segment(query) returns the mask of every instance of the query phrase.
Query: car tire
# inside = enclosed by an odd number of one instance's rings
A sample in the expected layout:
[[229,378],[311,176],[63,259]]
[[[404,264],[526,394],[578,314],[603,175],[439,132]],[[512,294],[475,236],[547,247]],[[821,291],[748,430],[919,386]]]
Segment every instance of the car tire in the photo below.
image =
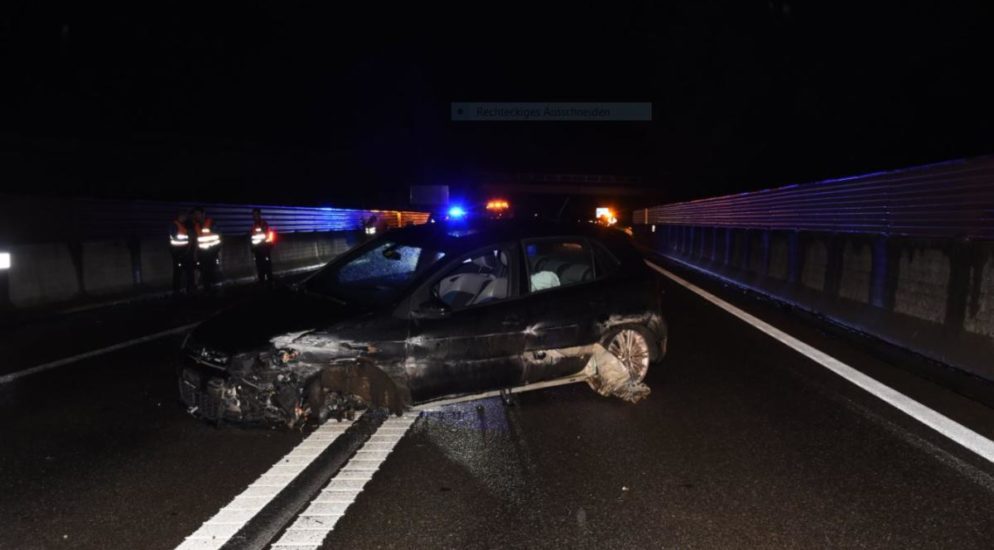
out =
[[668,335],[665,335],[659,340],[657,349],[658,351],[655,355],[651,360],[651,364],[656,365],[660,364],[667,353],[668,349]]
[[648,331],[642,327],[635,325],[625,325],[612,330],[604,340],[604,347],[613,355],[619,359],[629,372],[632,382],[637,383],[641,382],[647,374],[653,356],[651,339],[648,335]]

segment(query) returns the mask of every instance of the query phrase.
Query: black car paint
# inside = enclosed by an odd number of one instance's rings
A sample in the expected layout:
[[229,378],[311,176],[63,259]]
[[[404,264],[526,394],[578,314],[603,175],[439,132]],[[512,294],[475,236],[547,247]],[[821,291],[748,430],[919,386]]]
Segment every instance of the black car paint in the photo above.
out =
[[[221,350],[231,358],[226,365],[211,364],[199,383],[206,388],[205,378],[222,377],[233,387],[249,373],[266,371],[268,380],[275,380],[281,372],[305,366],[303,379],[325,368],[360,359],[370,361],[389,376],[408,405],[456,395],[506,388],[572,375],[583,369],[590,355],[579,352],[556,361],[546,360],[546,350],[581,347],[600,342],[620,325],[635,324],[648,333],[653,344],[663,341],[667,332],[660,314],[658,283],[624,233],[591,225],[554,224],[504,221],[483,223],[455,238],[450,228],[437,224],[395,230],[348,252],[324,269],[346,262],[385,239],[443,250],[447,257],[416,278],[397,298],[381,306],[348,303],[347,297],[316,295],[306,291],[306,281],[295,290],[278,291],[257,301],[241,304],[199,325],[189,339],[199,347]],[[519,245],[523,239],[567,237],[601,242],[618,262],[610,275],[587,282],[529,293],[525,284],[529,273]],[[432,308],[431,285],[459,262],[480,247],[504,245],[513,249],[511,296],[496,302],[449,311],[444,307]],[[196,349],[187,349],[182,363],[188,368],[205,369]],[[661,354],[661,347],[651,350],[655,359]],[[306,380],[290,377],[298,385]]]

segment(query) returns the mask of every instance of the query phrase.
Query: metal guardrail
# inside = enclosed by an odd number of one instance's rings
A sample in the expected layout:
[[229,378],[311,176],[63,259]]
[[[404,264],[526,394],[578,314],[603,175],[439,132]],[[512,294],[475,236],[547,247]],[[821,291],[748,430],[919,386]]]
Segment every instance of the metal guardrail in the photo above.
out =
[[51,242],[150,237],[165,237],[171,229],[171,223],[179,211],[202,205],[209,216],[213,217],[218,233],[235,235],[248,234],[252,225],[251,208],[262,208],[264,218],[280,233],[300,232],[360,230],[364,219],[374,214],[390,227],[426,223],[429,213],[392,210],[370,210],[324,207],[302,207],[256,204],[205,204],[201,203],[83,199],[48,199],[33,197],[0,197],[0,238],[9,243]]
[[994,156],[954,161],[911,168],[743,193],[647,208],[633,212],[633,223],[651,224],[860,233],[918,237],[994,239]]

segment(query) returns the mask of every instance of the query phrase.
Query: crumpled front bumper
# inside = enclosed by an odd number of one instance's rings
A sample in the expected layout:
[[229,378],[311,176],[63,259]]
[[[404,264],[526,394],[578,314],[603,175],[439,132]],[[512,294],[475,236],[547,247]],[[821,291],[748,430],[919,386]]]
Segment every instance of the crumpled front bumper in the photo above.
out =
[[178,387],[180,399],[190,414],[215,423],[223,421],[254,424],[293,425],[300,421],[304,412],[302,399],[303,383],[308,372],[296,372],[290,369],[245,369],[244,365],[223,367],[207,364],[195,357],[184,355],[178,368]]

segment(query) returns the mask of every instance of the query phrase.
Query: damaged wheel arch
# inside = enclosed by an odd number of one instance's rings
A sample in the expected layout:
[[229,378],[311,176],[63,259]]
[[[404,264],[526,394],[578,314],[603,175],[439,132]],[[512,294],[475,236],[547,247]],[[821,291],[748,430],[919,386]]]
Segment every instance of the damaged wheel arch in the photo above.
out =
[[392,414],[401,415],[410,404],[409,399],[395,381],[373,361],[366,358],[358,358],[352,361],[338,362],[324,367],[305,382],[304,396],[311,413],[322,420],[330,414],[340,418],[344,416],[351,417],[356,409],[367,407],[388,409]]

